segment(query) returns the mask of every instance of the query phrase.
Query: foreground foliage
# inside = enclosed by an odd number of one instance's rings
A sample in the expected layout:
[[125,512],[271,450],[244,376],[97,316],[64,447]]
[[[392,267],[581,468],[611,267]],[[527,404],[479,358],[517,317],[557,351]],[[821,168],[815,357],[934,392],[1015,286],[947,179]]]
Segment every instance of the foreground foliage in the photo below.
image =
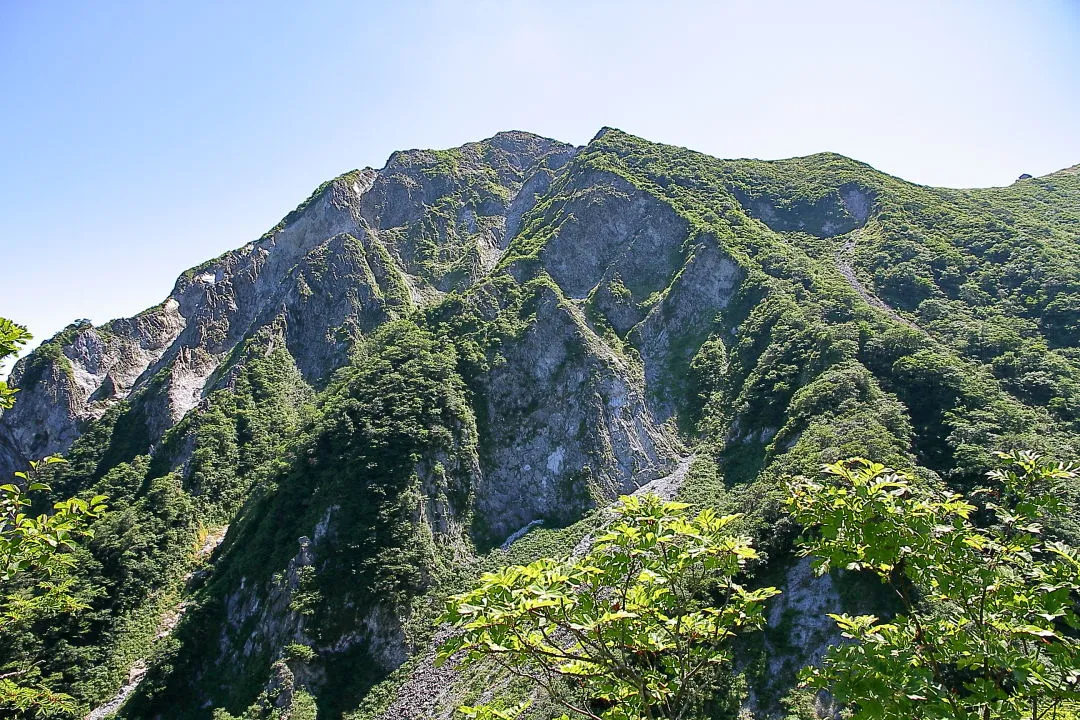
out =
[[[542,559],[525,566],[511,566],[483,576],[479,588],[453,597],[445,618],[463,631],[445,642],[439,653],[443,660],[461,651],[467,664],[488,659],[515,675],[532,680],[568,711],[595,720],[693,717],[715,693],[728,675],[732,639],[740,632],[760,628],[765,600],[779,592],[774,588],[746,589],[737,580],[747,561],[757,557],[747,538],[730,535],[728,527],[736,518],[706,510],[692,518],[686,515],[687,504],[664,502],[654,495],[623,497],[614,523],[585,555],[562,561]],[[466,707],[466,713],[485,717],[490,711]]]
[[[31,337],[27,329],[10,320],[0,317],[0,364],[15,355],[18,351],[21,345],[25,344]],[[14,395],[18,392],[17,388],[11,388],[5,380],[0,380],[0,410],[8,409],[14,404]]]
[[1076,478],[1074,469],[1025,452],[998,455],[1002,465],[988,474],[989,486],[971,494],[978,506],[958,495],[922,487],[906,475],[858,458],[827,465],[823,482],[799,478],[792,484],[790,505],[796,517],[809,528],[804,551],[815,556],[818,573],[836,568],[873,572],[894,591],[903,611],[889,621],[872,615],[833,615],[846,638],[856,641],[829,649],[823,667],[806,670],[803,677],[810,687],[829,691],[855,711],[854,718],[1051,718],[1063,703],[1080,698],[1080,622],[1075,609],[1080,586],[1080,556],[1074,548],[1045,536],[1043,522],[1066,511],[1058,496],[1060,483]]

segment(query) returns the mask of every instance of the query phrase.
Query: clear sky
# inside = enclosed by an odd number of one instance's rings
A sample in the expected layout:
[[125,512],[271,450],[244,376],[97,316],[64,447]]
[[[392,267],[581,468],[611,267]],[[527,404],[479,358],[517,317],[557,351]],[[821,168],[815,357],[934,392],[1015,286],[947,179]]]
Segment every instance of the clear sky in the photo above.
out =
[[582,145],[606,124],[655,140],[727,157],[779,158],[828,150],[845,154],[917,183],[951,186],[1007,185],[1023,172],[1042,174],[1080,162],[1080,2],[1074,0],[938,2],[679,2],[649,1],[426,2],[293,1],[203,2],[0,0],[0,248],[3,254],[0,314],[26,324],[41,341],[78,317],[98,322],[134,313],[163,299],[182,270],[258,237],[324,180],[354,167],[381,167],[393,149],[454,146],[508,129],[523,129]]

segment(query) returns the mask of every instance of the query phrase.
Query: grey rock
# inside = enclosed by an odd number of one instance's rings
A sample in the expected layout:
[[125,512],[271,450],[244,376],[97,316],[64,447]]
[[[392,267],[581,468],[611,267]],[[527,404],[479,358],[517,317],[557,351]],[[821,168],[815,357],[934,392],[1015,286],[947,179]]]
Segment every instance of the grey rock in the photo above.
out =
[[[230,362],[237,362],[237,350],[250,340],[265,347],[284,342],[307,380],[317,384],[347,360],[349,350],[358,338],[416,304],[430,303],[457,283],[470,283],[493,267],[506,244],[506,223],[515,228],[575,149],[570,146],[526,133],[510,132],[448,152],[460,158],[460,173],[436,174],[441,155],[427,150],[395,153],[382,170],[353,171],[333,180],[263,237],[180,275],[166,300],[133,318],[114,320],[98,328],[87,324],[71,328],[53,341],[61,349],[55,358],[40,350],[17,363],[10,383],[21,390],[15,407],[0,418],[0,476],[9,475],[31,459],[65,452],[88,424],[120,400],[138,398],[144,405],[149,435],[157,437],[191,411],[208,393],[228,383]],[[461,217],[464,230],[440,225],[433,207],[475,187],[483,180],[481,199]],[[475,255],[475,263],[462,272],[438,270],[425,253],[465,258]]]

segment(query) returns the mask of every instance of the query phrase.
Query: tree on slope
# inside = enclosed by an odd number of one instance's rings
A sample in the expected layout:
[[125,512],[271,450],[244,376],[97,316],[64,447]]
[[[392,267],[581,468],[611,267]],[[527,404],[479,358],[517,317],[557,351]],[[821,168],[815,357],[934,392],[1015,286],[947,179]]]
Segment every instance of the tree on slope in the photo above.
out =
[[[564,560],[545,559],[483,575],[479,588],[454,597],[445,618],[461,630],[440,648],[441,660],[462,652],[465,664],[487,660],[539,687],[567,711],[590,720],[619,720],[694,717],[730,675],[731,643],[738,633],[761,627],[765,600],[779,592],[774,588],[748,589],[736,581],[747,561],[757,557],[748,538],[730,535],[728,527],[738,516],[720,516],[709,509],[689,518],[685,504],[666,502],[653,495],[622,498],[614,521],[583,556]],[[510,718],[524,709],[520,706],[509,711],[487,707],[463,709],[470,715],[491,718]]]
[[1067,510],[1060,499],[1061,484],[1077,479],[1075,469],[1026,452],[999,454],[1000,467],[988,474],[989,486],[971,495],[974,505],[962,497],[917,485],[909,476],[857,457],[825,467],[823,480],[794,479],[789,502],[794,515],[806,528],[805,552],[814,556],[819,574],[835,568],[873,572],[893,590],[901,611],[888,621],[874,616],[833,615],[844,635],[854,642],[830,648],[821,667],[803,672],[809,687],[830,691],[854,712],[854,718],[1052,719],[1065,704],[1080,699],[1080,622],[1076,610],[1080,592],[1080,556],[1075,548],[1048,538],[1044,523]]

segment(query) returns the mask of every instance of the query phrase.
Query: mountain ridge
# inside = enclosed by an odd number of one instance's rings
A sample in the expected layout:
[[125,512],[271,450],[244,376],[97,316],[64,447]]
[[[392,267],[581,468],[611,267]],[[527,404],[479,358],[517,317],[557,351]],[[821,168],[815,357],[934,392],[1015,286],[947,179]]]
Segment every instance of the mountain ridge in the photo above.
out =
[[[328,717],[381,714],[427,652],[441,598],[484,568],[576,547],[611,499],[673,474],[693,454],[676,492],[687,502],[745,514],[742,526],[762,552],[761,574],[778,577],[786,592],[761,646],[743,648],[752,712],[777,717],[798,666],[835,636],[809,609],[827,600],[833,611],[856,609],[859,594],[816,586],[790,555],[796,529],[781,506],[784,478],[851,455],[868,456],[964,492],[991,466],[993,449],[1031,447],[1064,458],[1080,454],[1080,177],[1056,174],[999,188],[955,190],[914,185],[832,152],[776,161],[723,160],[605,128],[582,148],[515,131],[445,151],[400,151],[381,170],[354,170],[326,182],[263,237],[182,273],[166,301],[132,318],[69,328],[18,364],[12,380],[24,390],[0,424],[0,464],[63,451],[70,463],[49,470],[56,493],[104,491],[116,506],[87,551],[88,620],[55,631],[65,644],[23,637],[20,651],[89,707],[106,702],[136,657],[148,657],[150,670],[119,716],[209,718],[212,707],[254,718],[311,701]],[[408,717],[443,717],[484,690],[453,672],[443,694],[405,712]],[[190,607],[172,635],[154,640],[155,620],[181,596]],[[189,549],[202,532],[230,527],[211,561],[195,560]],[[1066,523],[1052,532],[1080,538],[1080,526]]]

